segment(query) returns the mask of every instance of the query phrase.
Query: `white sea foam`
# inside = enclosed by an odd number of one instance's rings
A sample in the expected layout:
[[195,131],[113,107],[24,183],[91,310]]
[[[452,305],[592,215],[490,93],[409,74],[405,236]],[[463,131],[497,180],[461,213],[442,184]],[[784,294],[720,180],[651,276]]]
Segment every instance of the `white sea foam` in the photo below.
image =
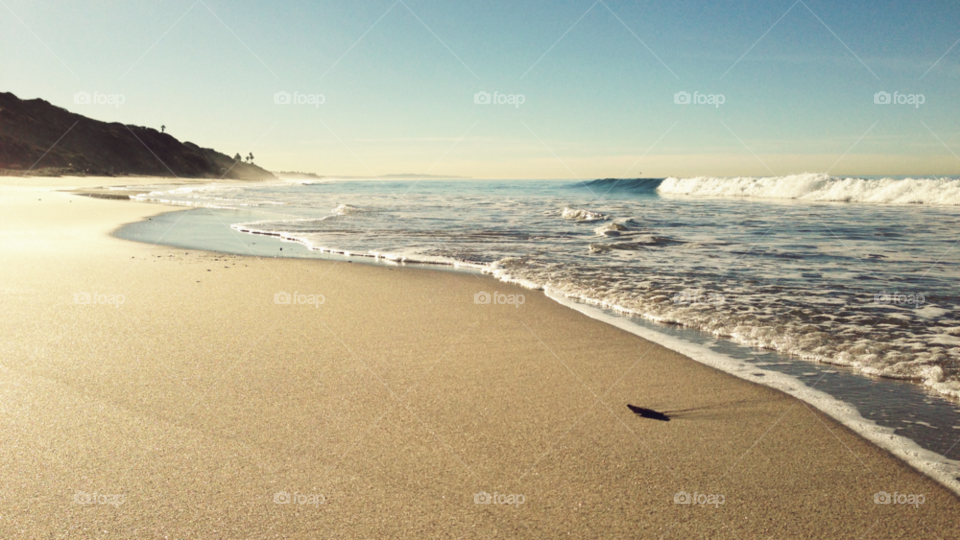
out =
[[562,211],[561,215],[565,219],[582,222],[587,222],[598,221],[606,219],[606,216],[600,213],[584,209],[578,209],[566,207]]
[[629,230],[624,225],[612,222],[603,225],[595,229],[595,233],[599,236],[620,236],[622,231]]
[[341,204],[332,210],[332,213],[341,216],[368,211],[362,208],[345,204]]
[[663,181],[657,190],[661,195],[682,195],[698,197],[713,197],[789,199],[810,201],[903,204],[960,205],[960,180],[945,178],[872,179],[831,177],[825,174],[813,174],[809,173],[779,177],[754,177],[720,178],[716,177],[668,178]]

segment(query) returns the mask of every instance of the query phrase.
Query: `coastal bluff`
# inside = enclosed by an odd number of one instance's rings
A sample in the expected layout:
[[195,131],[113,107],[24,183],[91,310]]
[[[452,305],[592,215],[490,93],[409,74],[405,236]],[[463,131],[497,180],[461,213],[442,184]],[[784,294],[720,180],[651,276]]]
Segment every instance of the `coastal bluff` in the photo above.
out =
[[191,142],[182,142],[170,135],[149,127],[103,122],[74,113],[41,99],[20,100],[15,94],[0,92],[0,170],[16,175],[27,174],[39,176],[62,175],[125,175],[191,178],[220,178],[238,180],[263,180],[276,178],[274,174],[254,164],[239,160],[209,148],[203,148]]

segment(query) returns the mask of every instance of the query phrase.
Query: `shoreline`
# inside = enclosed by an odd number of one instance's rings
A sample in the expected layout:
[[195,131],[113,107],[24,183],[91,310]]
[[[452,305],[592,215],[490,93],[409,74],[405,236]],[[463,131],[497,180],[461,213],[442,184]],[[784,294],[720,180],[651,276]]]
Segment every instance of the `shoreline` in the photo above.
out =
[[[299,239],[259,232],[254,229],[238,228],[231,225],[231,229],[246,235],[257,235],[302,247],[322,260],[354,262],[373,265],[394,265],[431,271],[443,271],[487,276],[501,283],[517,285],[524,289],[540,293],[566,307],[682,354],[697,362],[757,385],[777,390],[812,405],[838,422],[904,462],[922,474],[928,475],[960,497],[960,460],[951,460],[940,454],[922,447],[915,440],[894,433],[895,428],[885,427],[863,417],[856,407],[824,392],[810,387],[803,381],[795,377],[770,370],[763,370],[691,342],[648,329],[631,321],[639,315],[622,312],[613,307],[580,300],[524,282],[503,279],[500,275],[475,265],[414,260],[401,260],[377,254],[353,253],[328,248],[313,249]],[[180,204],[155,200],[148,203],[171,207],[170,214],[204,207],[192,206],[185,209]],[[844,366],[822,363],[834,367],[838,367],[860,377],[866,376]],[[114,237],[130,240],[116,233],[131,224],[123,224],[111,233]],[[949,397],[925,388],[935,397],[949,401]],[[603,312],[604,308],[618,313],[612,316]],[[276,257],[294,258],[288,253]],[[211,253],[243,253],[215,251]],[[733,342],[738,346],[747,349],[745,345]]]
[[[820,348],[795,345],[799,340],[791,339],[791,331],[778,332],[762,337],[755,337],[764,327],[756,320],[751,320],[745,329],[736,329],[730,326],[712,327],[708,331],[717,338],[730,341],[748,349],[775,351],[787,357],[801,359],[814,365],[830,365],[855,372],[863,376],[907,382],[921,386],[944,399],[960,405],[960,388],[952,377],[942,377],[939,368],[932,370],[908,369],[901,371],[875,361],[875,357],[852,352],[848,342],[837,350],[823,354]],[[496,264],[469,263],[450,258],[416,254],[348,250],[339,243],[314,243],[293,228],[294,232],[261,228],[259,224],[283,222],[287,216],[277,217],[258,201],[248,207],[261,209],[250,213],[247,219],[237,219],[232,228],[240,232],[274,237],[308,247],[311,252],[364,259],[477,271],[495,276],[505,282],[516,283],[529,289],[539,289],[551,283],[550,278],[525,278],[512,276],[509,268],[505,269]],[[568,288],[566,294],[571,298],[589,303],[598,302],[601,308],[615,310],[628,317],[636,317],[668,325],[676,324],[686,328],[703,328],[706,321],[686,313],[664,313],[646,298],[647,302],[631,308],[619,298],[598,300],[582,297],[582,290],[575,285]],[[227,210],[237,210],[235,205],[218,206],[172,195],[165,197],[137,197],[138,201],[202,208],[221,208]],[[775,203],[794,205],[843,205],[847,203],[803,202],[782,200]],[[877,341],[868,346],[881,349],[891,345],[887,342]],[[844,330],[820,326],[820,332],[829,334]],[[890,303],[876,299],[884,294],[871,291],[876,304]],[[936,337],[956,342],[953,336],[942,335]],[[795,332],[798,323],[796,319],[789,322]],[[915,341],[912,345],[914,351],[923,346]],[[665,201],[671,200],[671,196],[660,196]],[[764,199],[751,199],[756,204]],[[870,205],[866,203],[854,203],[858,206]],[[858,331],[870,331],[865,326]],[[950,346],[945,341],[939,345]],[[876,320],[874,326],[882,321]]]
[[[485,483],[487,492],[521,487],[536,515],[522,514],[532,524],[524,526],[512,518],[492,517],[486,511],[493,507],[476,506],[469,499],[479,488],[471,480],[467,489],[433,487],[416,480],[416,474],[404,482],[419,485],[426,492],[444,493],[461,501],[451,507],[430,496],[423,500],[427,508],[467,527],[488,530],[491,521],[499,524],[501,532],[512,531],[521,536],[537,530],[548,535],[566,530],[594,535],[601,530],[613,534],[638,531],[659,535],[669,531],[678,509],[668,498],[678,487],[705,488],[727,469],[720,482],[725,481],[726,505],[717,509],[725,514],[723,520],[741,529],[738,534],[776,534],[781,535],[811,534],[810,526],[828,528],[838,534],[858,532],[863,535],[874,521],[884,520],[884,527],[903,529],[914,525],[911,520],[896,519],[905,509],[920,511],[940,536],[958,531],[948,517],[960,507],[956,494],[940,487],[904,462],[828,418],[796,404],[788,395],[755,382],[742,381],[689,358],[681,352],[656,346],[609,323],[590,320],[570,307],[549,307],[556,304],[548,295],[531,295],[523,310],[496,308],[484,312],[465,295],[484,283],[498,283],[499,288],[517,292],[526,290],[497,281],[493,277],[478,277],[385,265],[349,265],[332,262],[226,256],[215,252],[189,252],[182,256],[182,249],[120,241],[108,234],[123,225],[117,219],[135,218],[127,223],[177,210],[133,202],[127,209],[110,201],[89,200],[87,213],[73,215],[95,224],[72,233],[77,246],[56,237],[66,224],[41,227],[45,217],[24,211],[28,196],[21,196],[16,210],[22,211],[20,228],[30,223],[34,234],[45,240],[38,253],[36,246],[21,258],[30,268],[51,257],[51,252],[67,261],[76,261],[71,267],[98,284],[98,291],[118,272],[108,271],[110,266],[132,257],[145,274],[134,276],[138,284],[134,289],[155,290],[158,299],[193,286],[196,292],[176,300],[179,304],[138,304],[138,293],[119,311],[134,320],[175,327],[177,314],[199,325],[196,331],[183,327],[180,335],[169,334],[182,346],[211,348],[203,343],[229,347],[232,340],[217,335],[216,323],[227,327],[250,327],[259,315],[276,314],[291,331],[310,332],[323,328],[312,323],[312,327],[288,316],[275,305],[263,305],[251,298],[263,298],[269,290],[264,284],[250,280],[261,274],[261,280],[273,280],[269,273],[302,282],[306,274],[337,277],[338,292],[328,291],[325,307],[309,314],[337,331],[344,359],[355,355],[369,358],[365,369],[363,363],[342,364],[323,350],[337,344],[324,344],[306,333],[297,334],[299,342],[276,342],[269,334],[263,336],[281,350],[271,354],[281,372],[258,370],[241,362],[237,367],[245,377],[230,376],[212,389],[222,401],[214,402],[226,426],[187,410],[186,417],[162,430],[189,428],[193,432],[187,438],[206,448],[212,440],[201,442],[211,427],[215,432],[229,427],[228,433],[236,432],[240,442],[258,448],[263,442],[258,433],[235,419],[245,418],[264,429],[288,433],[277,441],[300,446],[295,433],[304,433],[301,428],[288,432],[280,425],[271,425],[271,417],[247,409],[245,398],[265,405],[262,394],[242,389],[258,388],[269,383],[282,392],[292,392],[295,397],[308,398],[309,390],[301,382],[311,379],[312,363],[302,363],[302,352],[309,351],[311,355],[324,359],[322,380],[353,380],[351,397],[342,403],[363,412],[354,420],[373,431],[369,423],[390,413],[379,411],[381,403],[387,407],[394,402],[389,393],[376,390],[379,377],[389,388],[398,380],[419,386],[419,380],[433,372],[423,373],[434,357],[448,354],[443,351],[452,348],[456,351],[436,364],[440,377],[430,383],[444,390],[434,395],[429,390],[415,392],[413,405],[400,400],[403,407],[415,411],[421,423],[411,417],[397,418],[399,429],[375,430],[383,445],[365,446],[351,458],[350,436],[323,444],[319,438],[304,448],[323,449],[325,444],[333,444],[347,453],[333,452],[351,463],[333,462],[324,458],[326,466],[338,470],[343,465],[354,471],[325,493],[328,505],[342,504],[340,518],[348,518],[356,528],[347,530],[381,535],[397,525],[409,534],[430,512],[377,495],[384,489],[391,493],[405,493],[393,483],[430,464],[443,486],[463,485],[464,479],[472,476],[456,460],[469,463],[479,477],[502,476],[503,471],[516,471],[515,477],[536,460],[533,476],[523,476],[519,483],[508,479]],[[105,372],[87,371],[68,358],[41,360],[50,363],[46,368],[19,361],[29,342],[23,341],[31,330],[18,324],[18,340],[4,340],[13,357],[0,369],[6,388],[6,376],[16,371],[34,391],[32,400],[22,396],[26,403],[43,404],[52,399],[66,399],[63,390],[51,394],[44,391],[44,380],[60,385],[64,380],[69,388],[88,388],[85,393],[69,397],[79,403],[93,398],[103,410],[110,410],[117,423],[108,422],[102,429],[113,429],[114,425],[133,433],[154,427],[137,428],[138,411],[180,411],[184,407],[175,398],[161,398],[133,383],[152,373],[165,374],[148,364],[127,364],[124,356],[109,353],[101,363]],[[926,504],[917,508],[875,505],[868,495],[879,486],[905,486],[928,495]],[[632,416],[619,401],[660,408],[693,409],[699,411],[685,417],[679,412],[673,422],[655,425]],[[83,326],[91,336],[121,336],[128,322],[114,319],[117,312],[106,311],[89,316],[107,323],[104,330],[82,318],[72,324]],[[804,524],[804,516],[815,509],[800,494],[808,491],[832,500],[831,510],[845,519],[831,518],[820,525]],[[56,409],[39,413],[47,421],[34,424],[15,423],[13,431],[22,438],[16,440],[22,445],[38,436],[24,430],[29,426],[62,425],[73,414],[64,412],[59,417]],[[712,518],[691,514],[671,531],[680,535],[708,531],[719,534],[720,528]],[[472,347],[458,349],[457,333],[467,327],[470,318],[490,327]],[[213,487],[233,485],[239,477],[243,484],[258,485],[257,468],[242,465],[236,474],[214,477]],[[23,489],[36,482],[18,471],[14,454],[0,453],[0,467]],[[28,297],[12,302],[11,316],[38,324],[42,320],[29,315],[45,304],[32,304]],[[621,505],[617,493],[630,493],[629,501],[646,501],[641,507],[656,510],[647,525],[633,517],[632,505]],[[264,461],[306,472],[315,468],[285,451]],[[185,356],[175,364],[177,370],[191,367],[191,362],[202,362],[184,373],[191,373],[190,381],[211,378],[197,368],[210,362]],[[377,515],[394,516],[400,525],[386,521],[357,519],[375,500],[383,504]],[[424,350],[401,352],[399,363],[385,362],[374,353],[397,354],[393,341],[408,343]],[[445,343],[414,337],[427,329],[454,327],[459,330],[445,333],[449,338]],[[177,460],[165,456],[157,471],[147,467],[146,478],[163,479]],[[218,275],[243,272],[244,279],[240,281],[224,276],[205,285],[215,263],[229,263]],[[253,504],[235,493],[232,498],[239,507],[260,515],[275,509]],[[407,306],[378,302],[370,298],[420,298],[427,306]],[[36,281],[27,270],[8,268],[10,284]],[[190,313],[213,306],[223,310],[212,324]],[[409,455],[385,450],[407,440],[400,447],[415,443],[420,450]],[[349,422],[330,424],[322,432],[357,431]],[[204,471],[213,466],[213,457],[226,457],[210,446],[213,455],[194,464]],[[594,509],[578,518],[570,502],[587,502]],[[29,242],[6,237],[4,250],[30,247]],[[23,519],[23,512],[41,512],[38,508],[15,503],[14,519]],[[211,523],[200,510],[185,511],[199,520],[209,536]],[[289,515],[267,519],[285,526],[303,526]],[[615,421],[598,405],[594,396],[608,396],[602,400],[618,404],[609,410]],[[64,328],[73,319],[49,310],[58,308],[51,304],[38,312],[64,319]],[[61,293],[43,292],[48,298],[65,297],[72,285],[56,284]],[[229,450],[248,460],[252,455],[240,445],[228,443]],[[639,491],[635,482],[622,477],[624,471],[646,477]],[[65,518],[59,504],[46,502],[50,515]],[[383,313],[359,310],[351,305],[380,305]],[[644,363],[626,350],[652,351]],[[89,523],[91,513],[78,517],[76,507],[65,515]],[[256,295],[233,298],[241,288],[261,291]],[[603,479],[607,491],[591,488],[590,480]],[[662,456],[674,466],[666,468],[668,475],[653,456]],[[160,336],[143,338],[151,340],[152,347],[166,347]],[[247,313],[227,306],[240,302],[255,312]],[[366,382],[354,378],[367,372],[380,373]],[[500,390],[501,399],[490,399],[486,387]],[[612,513],[600,511],[605,500],[619,510]],[[787,476],[789,489],[775,481],[777,474]],[[322,393],[314,396],[333,405],[339,402]],[[323,390],[337,396],[342,383]],[[377,329],[367,328],[364,317],[378,322]],[[487,411],[489,419],[479,419],[471,411]],[[434,289],[440,298],[425,298],[421,294]],[[120,519],[122,529],[129,534],[130,520]],[[56,356],[57,346],[49,344],[45,354]],[[246,398],[235,397],[225,390],[246,392]],[[344,529],[335,522],[324,522],[342,534]],[[837,453],[817,452],[817,448],[831,446]],[[230,518],[242,522],[244,516],[231,510]],[[446,527],[428,527],[429,531],[454,532]],[[290,418],[292,429],[307,419]],[[504,454],[498,447],[512,448],[516,455]],[[90,212],[110,212],[110,217],[94,216]],[[61,198],[59,206],[79,205]],[[391,456],[387,462],[377,456],[381,451]],[[180,358],[176,348],[170,348],[171,358]],[[570,486],[555,483],[560,477],[570,482]],[[421,433],[410,441],[404,433]],[[406,456],[421,456],[420,465]],[[456,360],[456,370],[442,362],[446,358],[451,365]],[[310,485],[320,477],[299,481]],[[320,515],[307,519],[313,527]],[[89,472],[94,475],[109,475],[109,471]],[[114,397],[96,398],[98,391]],[[70,451],[65,454],[68,462],[75,459]],[[565,460],[555,460],[558,452],[566,456]],[[94,464],[109,463],[109,460],[95,459]],[[131,447],[131,443],[120,443],[116,448]],[[677,482],[676,474],[684,474],[685,480]],[[498,421],[514,419],[498,428]],[[602,495],[613,490],[613,500]],[[258,498],[269,497],[261,488]],[[88,352],[92,361],[100,353]],[[497,358],[510,358],[509,366]],[[11,500],[8,487],[3,500]],[[54,521],[38,526],[52,528]],[[179,418],[166,412],[160,417]],[[353,477],[359,484],[342,481]],[[445,444],[437,444],[430,432]],[[167,503],[186,510],[180,503]],[[457,430],[456,425],[474,426]],[[334,310],[334,315],[326,316],[326,310]],[[195,341],[213,330],[203,341]],[[134,466],[143,469],[142,459]],[[18,225],[8,219],[7,227]],[[630,370],[642,371],[642,378]],[[323,509],[335,512],[335,505]],[[51,370],[55,365],[66,371]],[[609,464],[601,465],[604,455]],[[745,524],[742,516],[751,516]]]
[[[285,238],[279,235],[253,233],[230,226],[231,230],[299,247],[305,252],[302,257],[330,261],[352,262],[375,266],[393,266],[430,271],[450,272],[489,277],[499,283],[519,286],[534,293],[540,293],[566,307],[684,355],[697,362],[754,384],[779,391],[804,401],[920,472],[933,478],[960,497],[960,461],[949,459],[920,445],[908,437],[894,433],[894,428],[882,426],[866,418],[851,404],[810,386],[797,377],[770,370],[761,369],[694,343],[640,326],[618,311],[616,315],[607,315],[601,306],[571,298],[557,292],[531,287],[523,283],[502,280],[499,276],[468,265],[397,261],[386,257],[326,250],[313,250],[298,240]],[[289,246],[287,252],[270,256],[284,258],[301,258],[295,253],[291,255]],[[166,205],[172,208],[170,215],[189,210],[176,205]],[[242,254],[240,249],[232,251],[213,250],[214,253]],[[943,396],[920,387],[937,399],[949,400]],[[114,232],[114,236],[126,240],[130,239],[116,233],[128,225],[123,225]],[[862,378],[867,377],[848,368],[847,373]],[[885,379],[891,383],[906,384],[901,381]],[[736,347],[747,348],[732,341]],[[823,364],[834,368],[843,367]]]
[[[496,273],[485,271],[477,265],[403,260],[363,253],[351,253],[330,249],[313,249],[298,239],[276,234],[259,233],[249,228],[240,228],[230,225],[231,230],[241,233],[241,238],[260,236],[289,246],[286,252],[270,256],[289,258],[299,258],[298,252],[290,253],[290,247],[302,248],[304,257],[332,261],[354,262],[376,266],[391,265],[428,270],[483,275],[505,284],[517,285],[527,290],[540,292],[564,306],[681,353],[696,361],[752,383],[777,390],[804,401],[920,472],[934,478],[942,485],[960,496],[960,460],[953,460],[922,446],[907,436],[894,433],[897,428],[883,426],[872,420],[865,418],[855,406],[841,399],[811,387],[798,377],[770,370],[763,370],[691,342],[648,329],[632,322],[633,318],[609,306],[597,305],[525,283],[504,279]],[[870,378],[844,366],[803,360],[812,364],[841,369],[855,377]],[[183,209],[182,205],[151,201],[152,203],[169,206],[174,213],[202,207]],[[953,402],[950,398],[919,385],[923,391],[930,393],[933,398]],[[213,252],[243,255],[242,249]],[[900,380],[879,378],[893,383],[908,384]],[[613,316],[604,314],[604,309],[618,312]],[[114,236],[131,240],[117,233],[123,226],[114,231]],[[748,350],[746,346],[731,341],[735,346]]]

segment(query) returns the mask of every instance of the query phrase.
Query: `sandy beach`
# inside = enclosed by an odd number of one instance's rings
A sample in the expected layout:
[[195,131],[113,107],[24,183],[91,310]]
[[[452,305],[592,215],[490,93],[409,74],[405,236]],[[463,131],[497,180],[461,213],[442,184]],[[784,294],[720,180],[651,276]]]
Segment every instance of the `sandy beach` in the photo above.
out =
[[[0,178],[0,246],[2,283],[0,361],[0,538],[17,538],[932,538],[960,536],[960,498],[805,403],[782,393],[726,375],[648,341],[565,308],[541,294],[485,277],[441,271],[324,261],[241,257],[128,242],[109,236],[118,226],[174,210],[165,206],[77,196],[60,190],[103,185],[104,178]],[[522,305],[476,304],[479,292],[524,296]],[[668,413],[669,422],[638,416],[627,405]]]

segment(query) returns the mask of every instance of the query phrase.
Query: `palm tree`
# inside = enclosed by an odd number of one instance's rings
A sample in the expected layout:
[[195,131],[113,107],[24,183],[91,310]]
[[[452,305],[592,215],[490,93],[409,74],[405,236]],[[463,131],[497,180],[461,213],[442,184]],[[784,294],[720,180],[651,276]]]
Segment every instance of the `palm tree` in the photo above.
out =
[[161,127],[161,131],[162,133],[165,132],[165,127],[167,126],[163,125]]
[[248,155],[248,159],[249,163],[253,164],[254,157],[251,151]]

